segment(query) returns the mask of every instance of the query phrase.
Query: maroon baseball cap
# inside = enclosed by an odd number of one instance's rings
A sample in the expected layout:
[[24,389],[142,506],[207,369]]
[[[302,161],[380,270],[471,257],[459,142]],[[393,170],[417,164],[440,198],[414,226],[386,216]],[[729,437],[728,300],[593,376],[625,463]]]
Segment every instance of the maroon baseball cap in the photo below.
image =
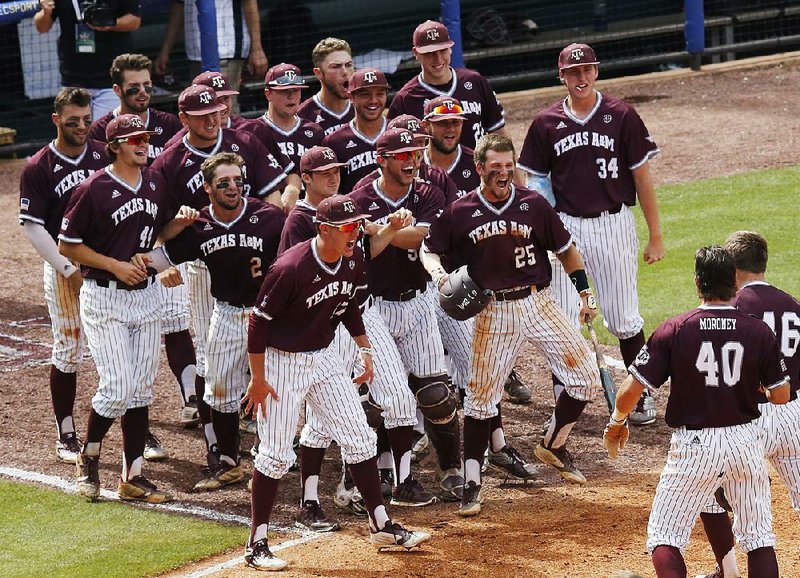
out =
[[156,134],[155,131],[148,131],[144,122],[137,114],[121,114],[110,121],[106,127],[106,141],[109,142],[146,134]]
[[226,76],[219,72],[211,71],[200,73],[192,81],[192,85],[203,85],[212,88],[218,97],[238,95],[240,93],[231,87],[229,82]]
[[299,68],[293,64],[281,63],[270,68],[265,75],[265,87],[272,89],[285,89],[302,88],[307,86]]
[[355,202],[349,196],[337,194],[322,200],[317,208],[315,221],[319,223],[325,223],[333,225],[341,225],[368,218],[371,215],[359,213]]
[[599,64],[593,49],[588,44],[578,43],[574,43],[565,47],[560,53],[558,59],[558,69],[562,70],[582,65],[595,65]]
[[385,73],[375,68],[364,68],[355,71],[353,75],[349,81],[348,88],[349,93],[353,93],[358,90],[375,86],[385,88],[388,90],[389,86]]
[[425,103],[424,110],[424,119],[433,122],[450,118],[455,118],[465,120],[466,118],[462,104],[458,99],[448,96],[439,96]]
[[319,146],[314,146],[303,153],[300,162],[300,173],[319,171],[323,171],[335,167],[345,166],[346,163],[338,162],[337,156],[333,150],[327,147]]
[[376,145],[377,154],[381,156],[385,155],[420,150],[422,150],[426,147],[415,144],[414,139],[417,137],[411,131],[401,128],[394,128],[386,130],[377,140]]
[[452,47],[454,43],[450,38],[449,32],[446,26],[439,22],[429,20],[417,26],[413,34],[413,48],[418,53],[428,53]]
[[199,116],[221,111],[225,110],[226,106],[219,102],[215,90],[205,85],[198,84],[190,86],[181,93],[178,100],[179,111],[189,115],[195,115]]
[[428,134],[423,131],[421,125],[421,121],[415,116],[408,114],[404,114],[390,120],[387,125],[387,129],[397,128],[406,129],[412,132],[415,138],[430,138]]

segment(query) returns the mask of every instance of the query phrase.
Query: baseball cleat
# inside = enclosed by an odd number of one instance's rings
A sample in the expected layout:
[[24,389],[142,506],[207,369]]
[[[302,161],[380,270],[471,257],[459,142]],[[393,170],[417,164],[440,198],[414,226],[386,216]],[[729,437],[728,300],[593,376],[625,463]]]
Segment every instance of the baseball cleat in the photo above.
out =
[[724,578],[724,575],[722,571],[718,566],[715,571],[713,573],[705,575],[698,575],[694,577],[696,578]]
[[554,467],[559,471],[562,477],[568,481],[579,484],[585,484],[587,480],[584,476],[573,464],[573,458],[565,446],[557,449],[555,448],[547,449],[541,441],[536,447],[534,451],[535,455],[541,462]]
[[295,520],[297,526],[316,532],[321,533],[335,531],[340,529],[339,523],[328,518],[318,501],[310,500],[306,500],[301,505]]
[[288,565],[287,561],[273,555],[268,546],[267,539],[264,538],[255,542],[252,546],[247,545],[244,558],[247,565],[254,568],[275,571],[283,570]]
[[505,445],[499,452],[488,451],[488,463],[490,467],[511,477],[520,480],[531,480],[536,478],[538,474],[535,468],[524,459],[519,452],[509,445]]
[[429,540],[431,536],[428,532],[410,531],[402,527],[400,524],[388,521],[382,530],[375,532],[370,531],[370,542],[380,551],[385,548],[397,546],[407,549],[415,547]]
[[120,499],[127,501],[139,501],[156,504],[172,501],[172,496],[164,492],[158,491],[156,486],[142,475],[138,475],[128,480],[127,482],[120,480],[117,490]]
[[380,477],[382,494],[384,498],[391,498],[393,493],[394,479],[394,474],[392,469],[379,469],[379,475]]
[[504,389],[507,395],[507,400],[512,403],[517,404],[526,404],[530,403],[532,395],[531,391],[521,380],[515,370],[512,369],[504,384]]
[[248,418],[244,418],[239,420],[239,428],[240,432],[247,433],[254,435],[258,433],[257,421]]
[[199,413],[197,407],[196,395],[191,395],[187,403],[179,412],[178,420],[181,427],[188,429],[192,429],[198,426],[200,422]]
[[76,459],[77,478],[76,483],[78,494],[86,497],[93,501],[99,497],[100,491],[99,468],[99,456],[88,456],[79,452]]
[[414,436],[412,443],[411,458],[412,462],[418,462],[428,454],[430,443],[427,434],[421,434],[418,432],[414,432]]
[[151,461],[160,461],[165,460],[168,456],[167,452],[162,446],[160,440],[152,432],[148,431],[145,441],[145,445],[143,455],[144,459]]
[[214,466],[204,469],[209,475],[195,483],[193,490],[197,492],[218,490],[225,486],[240,482],[244,479],[244,472],[240,464],[235,466],[228,463],[222,462]]
[[437,500],[434,495],[426,491],[419,482],[409,475],[406,479],[395,487],[392,493],[390,504],[396,506],[416,507],[425,506],[433,503]]
[[442,471],[436,466],[436,479],[440,489],[439,496],[442,501],[453,502],[461,501],[463,494],[463,488],[465,481],[458,468],[452,468]]
[[475,481],[470,481],[464,485],[463,492],[463,496],[457,514],[463,517],[470,517],[478,515],[481,510],[482,499],[481,490],[481,485],[478,485]]
[[77,457],[80,452],[80,442],[74,432],[69,432],[71,433],[62,434],[56,444],[56,453],[58,458],[63,462],[73,464],[77,464]]
[[344,481],[340,480],[335,494],[333,498],[334,504],[347,510],[354,515],[365,518],[368,514],[363,498],[360,493],[354,485],[348,488]]
[[654,398],[648,392],[643,392],[633,412],[629,415],[628,420],[629,424],[639,426],[650,425],[656,421],[656,411]]

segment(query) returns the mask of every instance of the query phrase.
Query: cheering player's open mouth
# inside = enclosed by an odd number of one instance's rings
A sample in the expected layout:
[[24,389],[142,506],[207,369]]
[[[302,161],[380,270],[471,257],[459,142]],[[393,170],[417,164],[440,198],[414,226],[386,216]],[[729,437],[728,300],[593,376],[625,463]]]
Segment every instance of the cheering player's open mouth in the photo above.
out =
[[584,83],[582,84],[576,85],[575,89],[580,92],[588,88],[588,83]]
[[414,165],[412,164],[408,166],[405,166],[401,169],[403,173],[407,176],[411,178],[413,178],[416,169]]

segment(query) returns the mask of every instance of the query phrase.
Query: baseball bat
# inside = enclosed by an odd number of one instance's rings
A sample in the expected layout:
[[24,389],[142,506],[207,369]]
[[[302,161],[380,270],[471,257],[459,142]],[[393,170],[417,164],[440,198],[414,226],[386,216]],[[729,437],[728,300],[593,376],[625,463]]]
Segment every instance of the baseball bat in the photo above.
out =
[[608,407],[609,413],[613,413],[615,406],[615,402],[617,389],[610,371],[606,363],[605,358],[600,349],[596,334],[591,321],[587,321],[587,325],[589,336],[595,352],[596,361],[600,374],[603,391]]

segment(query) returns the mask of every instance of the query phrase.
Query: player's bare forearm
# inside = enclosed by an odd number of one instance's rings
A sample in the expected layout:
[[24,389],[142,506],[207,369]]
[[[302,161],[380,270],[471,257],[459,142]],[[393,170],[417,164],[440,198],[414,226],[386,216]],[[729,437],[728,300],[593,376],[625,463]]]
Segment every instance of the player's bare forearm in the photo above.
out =
[[580,269],[586,269],[581,255],[577,248],[574,244],[571,244],[568,249],[559,254],[556,255],[568,275]]
[[438,288],[441,287],[444,277],[446,277],[446,272],[443,267],[441,261],[441,257],[437,254],[430,251],[423,242],[419,253],[420,261]]
[[652,178],[649,161],[632,172],[639,203],[648,228],[648,240],[643,255],[645,262],[652,264],[664,258],[665,251],[660,223],[657,200]]
[[645,388],[645,386],[636,379],[633,375],[629,374],[622,383],[617,392],[615,407],[616,413],[622,416],[627,416],[634,410]]
[[171,6],[164,38],[161,49],[158,56],[154,62],[154,69],[156,73],[162,75],[166,73],[171,51],[177,39],[178,34],[183,27],[184,19],[184,12],[183,3],[179,2],[173,2]]
[[141,17],[131,14],[126,14],[117,18],[115,26],[97,27],[86,25],[96,31],[103,32],[131,32],[139,29],[141,22]]
[[119,280],[129,285],[134,285],[143,281],[148,277],[147,271],[128,262],[123,262],[99,253],[82,243],[67,243],[61,240],[59,243],[59,249],[62,254],[72,260],[87,266],[107,271],[111,273]]
[[260,17],[257,0],[244,0],[242,7],[246,24],[251,40],[251,46],[248,61],[248,67],[251,74],[260,76],[265,74],[268,64],[268,60],[263,48],[261,40]]
[[408,227],[396,233],[390,242],[391,245],[401,249],[410,250],[419,250],[423,240],[424,240],[428,232],[428,227],[420,226],[414,226],[412,227]]
[[370,255],[374,258],[382,253],[399,231],[409,226],[413,218],[411,213],[408,209],[402,208],[388,216],[388,223],[380,226],[370,222],[365,228],[366,234],[370,235]]
[[285,180],[286,185],[281,196],[281,202],[286,213],[290,212],[296,203],[300,196],[301,188],[301,182],[299,176],[296,174],[291,174],[287,176],[286,181]]
[[192,207],[184,205],[182,205],[175,217],[165,225],[159,233],[158,238],[162,243],[173,239],[179,235],[183,230],[194,222],[199,215],[199,211]]

